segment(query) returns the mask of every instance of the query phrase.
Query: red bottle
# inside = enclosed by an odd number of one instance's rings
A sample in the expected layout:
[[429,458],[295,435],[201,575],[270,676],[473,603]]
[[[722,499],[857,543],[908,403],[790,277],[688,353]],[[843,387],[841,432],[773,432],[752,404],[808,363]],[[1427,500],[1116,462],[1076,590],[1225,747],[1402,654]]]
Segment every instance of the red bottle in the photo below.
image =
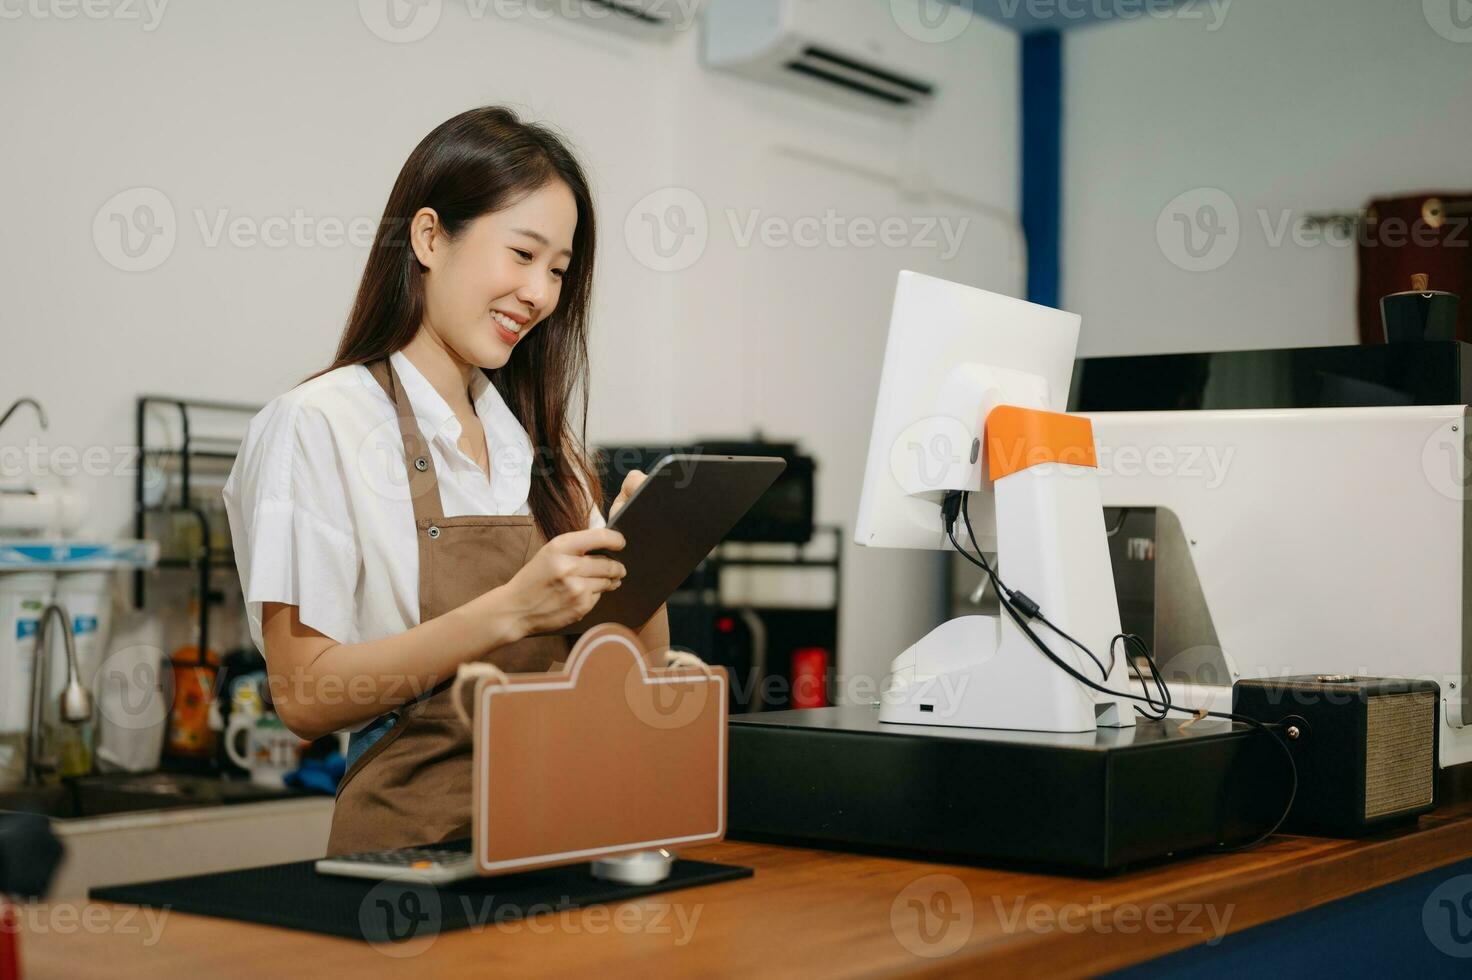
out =
[[0,895],[0,980],[19,980],[20,976],[18,933],[19,925],[12,906]]
[[826,687],[829,653],[825,648],[809,647],[795,650],[792,657],[792,694],[791,703],[793,708],[807,708],[824,707],[829,705]]

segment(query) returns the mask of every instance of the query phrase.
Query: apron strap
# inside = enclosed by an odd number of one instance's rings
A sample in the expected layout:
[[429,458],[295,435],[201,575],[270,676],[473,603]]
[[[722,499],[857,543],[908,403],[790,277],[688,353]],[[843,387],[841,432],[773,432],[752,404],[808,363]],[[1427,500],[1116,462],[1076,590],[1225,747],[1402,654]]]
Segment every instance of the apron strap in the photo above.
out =
[[404,460],[416,525],[433,524],[443,519],[443,508],[433,459],[426,441],[423,437],[408,399],[390,362],[386,358],[364,365],[384,389],[395,407],[404,448]]

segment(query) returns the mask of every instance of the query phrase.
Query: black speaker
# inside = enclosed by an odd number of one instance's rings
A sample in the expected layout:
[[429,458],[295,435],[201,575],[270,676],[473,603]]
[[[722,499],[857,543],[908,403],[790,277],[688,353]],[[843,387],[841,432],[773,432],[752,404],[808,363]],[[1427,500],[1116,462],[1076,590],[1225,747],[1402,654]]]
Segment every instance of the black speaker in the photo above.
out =
[[1434,681],[1341,675],[1309,675],[1241,680],[1234,685],[1234,712],[1265,723],[1284,723],[1279,730],[1297,763],[1299,789],[1282,831],[1335,836],[1357,836],[1396,822],[1409,821],[1435,807],[1439,687]]

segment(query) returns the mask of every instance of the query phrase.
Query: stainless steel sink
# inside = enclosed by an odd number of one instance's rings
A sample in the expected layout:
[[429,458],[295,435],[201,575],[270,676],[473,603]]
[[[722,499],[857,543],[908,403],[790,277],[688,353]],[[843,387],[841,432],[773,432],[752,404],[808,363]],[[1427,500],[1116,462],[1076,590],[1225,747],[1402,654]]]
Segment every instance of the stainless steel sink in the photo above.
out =
[[173,808],[214,806],[288,798],[305,795],[296,790],[258,786],[247,781],[228,781],[213,777],[167,773],[109,774],[68,779],[58,784],[0,790],[0,810],[31,812],[62,820]]

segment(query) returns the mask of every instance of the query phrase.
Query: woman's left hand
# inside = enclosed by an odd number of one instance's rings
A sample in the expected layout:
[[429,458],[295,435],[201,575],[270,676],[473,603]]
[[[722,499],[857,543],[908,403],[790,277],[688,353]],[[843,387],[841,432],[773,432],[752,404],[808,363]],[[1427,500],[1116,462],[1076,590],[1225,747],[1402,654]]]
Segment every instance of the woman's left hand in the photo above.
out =
[[609,512],[610,519],[617,513],[643,482],[647,479],[647,475],[639,470],[632,470],[626,476]]
[[[638,632],[639,639],[650,657],[662,658],[663,654],[670,646],[670,633],[667,606],[662,605]],[[627,474],[609,512],[610,519],[614,516],[647,478],[647,473],[634,469]],[[662,660],[654,666],[664,666]]]

